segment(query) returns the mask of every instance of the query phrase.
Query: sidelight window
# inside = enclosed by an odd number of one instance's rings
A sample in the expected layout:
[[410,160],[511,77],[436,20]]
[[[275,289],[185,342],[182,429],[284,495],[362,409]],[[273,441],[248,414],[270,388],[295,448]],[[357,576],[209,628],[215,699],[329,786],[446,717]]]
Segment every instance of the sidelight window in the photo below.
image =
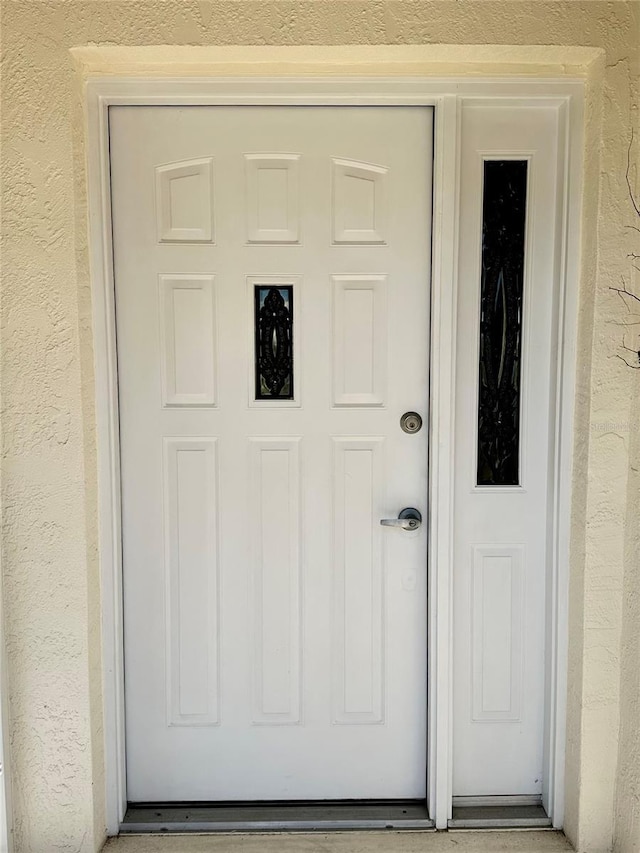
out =
[[523,289],[528,162],[524,160],[485,160],[484,165],[480,318],[477,484],[481,486],[511,486],[520,484],[519,466]]

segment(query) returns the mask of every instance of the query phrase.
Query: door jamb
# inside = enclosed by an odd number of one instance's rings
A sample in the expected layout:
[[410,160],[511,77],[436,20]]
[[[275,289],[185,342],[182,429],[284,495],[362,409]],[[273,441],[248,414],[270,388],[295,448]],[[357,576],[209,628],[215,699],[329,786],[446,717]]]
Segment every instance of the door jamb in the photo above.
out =
[[547,639],[549,680],[544,754],[547,774],[546,808],[555,828],[563,826],[569,540],[577,316],[579,217],[581,199],[583,82],[578,79],[390,77],[301,78],[187,77],[112,77],[89,77],[86,89],[86,133],[97,431],[99,554],[101,570],[107,830],[110,835],[118,834],[126,806],[120,476],[114,282],[111,236],[111,208],[109,166],[108,111],[111,105],[331,104],[419,105],[435,107],[432,241],[430,431],[429,461],[428,704],[427,804],[438,829],[446,829],[452,806],[451,678],[453,542],[453,479],[456,288],[460,111],[465,100],[504,105],[531,103],[558,107],[561,131],[559,192],[562,199],[557,245],[559,254],[558,369],[555,387],[554,461]]

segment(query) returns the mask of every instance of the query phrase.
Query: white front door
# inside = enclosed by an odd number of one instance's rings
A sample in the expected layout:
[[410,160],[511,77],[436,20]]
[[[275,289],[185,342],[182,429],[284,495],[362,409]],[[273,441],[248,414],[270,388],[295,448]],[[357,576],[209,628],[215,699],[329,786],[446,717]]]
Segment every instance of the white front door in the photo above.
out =
[[[414,107],[116,107],[110,114],[122,479],[127,770],[130,801],[262,800],[424,797],[426,769],[426,525],[412,531],[379,525],[408,507],[427,510],[428,321],[431,230],[432,110]],[[404,433],[399,422],[407,411],[417,411],[426,423],[418,433]]]

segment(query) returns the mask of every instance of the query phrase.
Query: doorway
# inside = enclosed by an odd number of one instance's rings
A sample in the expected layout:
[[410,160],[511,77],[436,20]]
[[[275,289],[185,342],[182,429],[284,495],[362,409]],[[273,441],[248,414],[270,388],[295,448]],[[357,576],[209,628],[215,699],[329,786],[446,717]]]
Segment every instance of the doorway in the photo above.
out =
[[[421,523],[428,528],[427,759],[427,810],[438,828],[446,828],[452,816],[451,764],[452,716],[451,680],[456,665],[451,644],[452,581],[454,570],[454,423],[459,416],[453,405],[458,380],[455,365],[456,331],[459,276],[457,270],[464,250],[458,238],[460,214],[469,201],[460,188],[460,145],[466,133],[463,117],[472,113],[494,123],[490,107],[504,107],[496,114],[506,120],[513,106],[529,107],[530,115],[557,114],[556,191],[548,217],[555,229],[553,271],[555,286],[551,334],[560,342],[562,386],[551,383],[552,410],[563,419],[549,446],[550,465],[561,472],[560,451],[566,461],[571,441],[572,388],[575,302],[576,265],[563,266],[566,252],[573,259],[577,243],[576,195],[567,196],[564,188],[569,173],[574,186],[579,186],[582,88],[580,83],[566,83],[559,88],[542,81],[498,84],[494,81],[441,81],[426,78],[310,80],[272,79],[267,81],[218,79],[165,81],[146,79],[119,81],[108,79],[89,82],[90,136],[97,144],[89,147],[92,207],[98,397],[99,449],[101,472],[101,558],[105,567],[103,587],[109,823],[110,833],[117,833],[126,809],[123,668],[121,661],[120,478],[115,354],[116,346],[111,255],[108,128],[113,107],[141,107],[153,103],[174,106],[289,105],[428,106],[435,106],[431,315],[433,320],[430,350],[430,415],[426,427],[429,431],[429,505]],[[544,689],[543,774],[542,801],[555,826],[563,825],[562,754],[565,622],[562,615],[566,599],[567,481],[555,481],[548,506],[549,544],[546,561],[545,669],[549,677]],[[501,122],[502,134],[493,155],[525,153],[510,145],[515,123]],[[564,147],[570,131],[572,161],[565,160]],[[480,231],[470,248],[480,257]],[[457,426],[475,430],[472,420]],[[244,153],[273,153],[252,149]],[[565,281],[571,286],[565,298]]]

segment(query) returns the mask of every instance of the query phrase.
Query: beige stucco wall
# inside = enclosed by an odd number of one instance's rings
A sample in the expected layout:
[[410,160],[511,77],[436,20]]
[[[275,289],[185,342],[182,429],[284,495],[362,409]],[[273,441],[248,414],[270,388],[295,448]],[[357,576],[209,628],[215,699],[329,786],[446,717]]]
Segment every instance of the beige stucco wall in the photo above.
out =
[[[69,50],[80,45],[369,44],[429,44],[582,45],[604,49],[589,71],[583,270],[581,286],[571,582],[569,715],[567,753],[567,831],[581,851],[605,852],[616,842],[617,853],[636,853],[640,847],[640,748],[638,737],[640,642],[637,505],[640,497],[639,374],[617,357],[638,341],[621,297],[609,289],[632,275],[629,254],[635,234],[625,179],[627,147],[638,96],[631,83],[637,79],[640,7],[624,2],[517,2],[510,0],[395,2],[257,0],[253,2],[69,0],[2,0],[2,138],[4,250],[2,256],[3,556],[12,738],[11,752],[16,850],[33,852],[97,850],[103,838],[104,808],[97,540],[95,424],[82,113],[78,73]],[[479,60],[473,72],[501,70],[472,47],[456,56]],[[557,61],[545,71],[559,76],[564,70]],[[442,69],[443,51],[429,70]],[[518,51],[510,51],[512,68],[517,67]]]
[[[614,847],[616,851],[640,850],[640,545],[640,396],[638,384],[634,383],[631,395],[631,407],[626,439],[629,445],[629,474],[627,488],[627,511],[625,537],[625,557],[622,604],[622,620],[620,716],[619,760],[615,801],[615,826]],[[640,295],[640,125],[640,78],[636,72],[633,122],[635,129],[634,144],[630,151],[629,183],[635,204],[629,196],[624,209],[624,218],[628,227],[625,231],[628,268],[623,278],[632,292]],[[630,307],[631,325],[626,345],[637,350],[640,313],[640,303],[632,299],[627,301]]]
[[[614,850],[618,853],[625,853],[630,850],[640,850],[640,606],[640,538],[638,534],[638,511],[640,507],[640,414],[637,399],[632,410],[630,439],[632,458],[628,489],[628,517],[622,609],[623,615],[621,661],[621,675],[619,760],[615,804],[615,825]],[[635,254],[640,254],[640,239],[635,239]]]

